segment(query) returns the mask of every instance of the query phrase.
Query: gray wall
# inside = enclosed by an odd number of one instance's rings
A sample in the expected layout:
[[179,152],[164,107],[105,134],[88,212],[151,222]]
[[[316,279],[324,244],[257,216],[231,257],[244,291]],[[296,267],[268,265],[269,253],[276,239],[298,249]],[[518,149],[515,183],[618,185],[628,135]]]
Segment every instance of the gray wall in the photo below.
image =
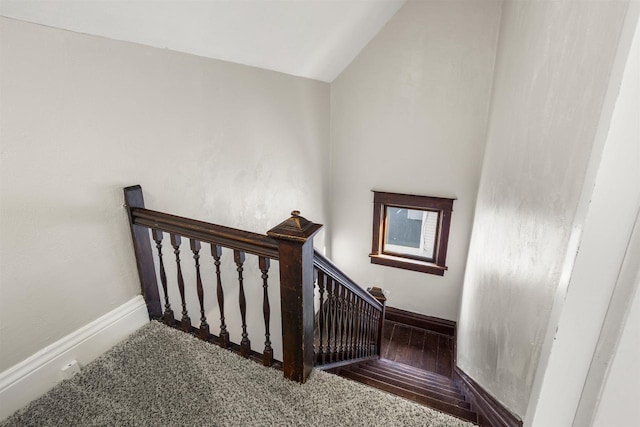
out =
[[[350,65],[331,85],[331,175],[332,215],[331,254],[337,264],[364,286],[380,286],[391,291],[388,304],[402,309],[453,320],[457,319],[458,308],[484,146],[488,111],[500,17],[500,2],[450,1],[408,1]],[[447,260],[448,270],[443,277],[370,264],[373,189],[384,191],[455,198]]]
[[[0,172],[0,334],[0,372],[123,303],[140,292],[122,196],[123,185],[142,184],[150,208],[263,233],[289,216],[290,211],[299,208],[308,219],[326,223],[329,121],[329,84],[268,71],[179,53],[63,31],[0,18],[0,123],[1,131]],[[262,325],[261,286],[247,286],[258,293],[248,304],[256,325]],[[280,318],[272,317],[272,337],[279,352]],[[237,302],[237,289],[231,288],[228,300]],[[255,346],[264,341],[255,331]],[[217,329],[216,317],[211,318],[212,331]]]
[[524,418],[538,365],[557,289],[566,287],[571,274],[584,217],[577,213],[615,54],[626,9],[626,2],[535,2],[505,1],[503,10],[486,147],[466,274],[458,328],[458,365],[515,413]]

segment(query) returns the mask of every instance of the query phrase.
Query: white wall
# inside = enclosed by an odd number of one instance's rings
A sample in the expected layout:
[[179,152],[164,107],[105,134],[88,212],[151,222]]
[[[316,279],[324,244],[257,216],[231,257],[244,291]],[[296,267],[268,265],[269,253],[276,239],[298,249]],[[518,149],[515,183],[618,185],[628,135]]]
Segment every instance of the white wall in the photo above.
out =
[[638,356],[640,349],[640,292],[637,292],[637,282],[640,277],[636,276],[636,291],[628,317],[622,331],[622,335],[612,362],[595,417],[593,425],[598,427],[621,426],[632,427],[637,421],[637,405],[640,400],[640,360]]
[[[307,218],[323,224],[327,219],[329,111],[329,84],[214,60],[58,30],[2,18],[0,22],[0,157],[0,372],[130,299],[140,291],[122,195],[122,186],[142,184],[148,207],[262,233],[289,216],[291,210],[300,209]],[[249,301],[249,310],[261,318],[261,299]],[[280,319],[274,316],[272,323],[274,341],[278,339]],[[238,309],[232,288],[226,307]],[[186,241],[183,248],[184,264],[192,262]],[[246,286],[261,295],[261,284],[251,281]],[[254,346],[261,348],[263,336],[253,335]],[[212,330],[217,330],[217,319],[212,318]],[[191,311],[192,320],[197,323],[197,311]]]
[[495,72],[488,136],[467,267],[458,328],[458,365],[512,411],[524,419],[536,375],[551,313],[558,290],[567,288],[584,220],[584,212],[578,210],[584,186],[593,181],[593,164],[598,165],[601,152],[592,153],[626,8],[626,2],[532,2],[506,1],[504,5]]
[[[633,299],[635,277],[626,283],[621,272],[623,262],[631,263],[632,276],[637,276],[639,259],[630,258],[630,239],[640,208],[640,62],[640,44],[637,36],[630,49],[638,18],[639,6],[627,13],[602,112],[596,140],[596,146],[601,133],[605,142],[594,185],[585,182],[584,198],[589,201],[578,253],[575,259],[566,295],[560,294],[554,303],[554,309],[559,315],[550,317],[545,341],[551,344],[543,350],[526,418],[530,424],[538,426],[567,425],[588,425],[584,419],[575,418],[579,402],[587,397],[589,388],[585,383],[588,374],[597,364],[596,348],[599,341],[606,340],[610,343],[603,345],[612,352],[617,343],[618,331],[624,324],[624,315],[628,310],[628,302]],[[605,318],[612,322],[616,316],[621,316],[614,328],[613,336],[605,338]],[[616,306],[615,300],[622,297],[625,305]],[[619,391],[620,395],[628,396],[629,392]],[[597,158],[596,147],[593,156]],[[622,426],[626,424],[611,423]]]
[[[450,1],[408,1],[331,86],[331,176],[332,214],[331,255],[338,265],[363,286],[380,286],[391,291],[388,305],[419,313],[456,320],[483,152],[496,46],[500,17],[500,2]],[[443,277],[370,264],[373,189],[384,191],[455,198],[447,260],[448,270]]]

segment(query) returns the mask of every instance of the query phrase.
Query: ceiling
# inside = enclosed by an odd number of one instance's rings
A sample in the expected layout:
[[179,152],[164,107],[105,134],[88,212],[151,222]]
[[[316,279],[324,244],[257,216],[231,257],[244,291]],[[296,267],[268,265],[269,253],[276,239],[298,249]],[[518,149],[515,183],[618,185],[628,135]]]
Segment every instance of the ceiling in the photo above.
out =
[[379,31],[403,4],[406,0],[0,0],[0,15],[26,21],[83,33],[183,52],[267,69],[328,82],[333,81]]

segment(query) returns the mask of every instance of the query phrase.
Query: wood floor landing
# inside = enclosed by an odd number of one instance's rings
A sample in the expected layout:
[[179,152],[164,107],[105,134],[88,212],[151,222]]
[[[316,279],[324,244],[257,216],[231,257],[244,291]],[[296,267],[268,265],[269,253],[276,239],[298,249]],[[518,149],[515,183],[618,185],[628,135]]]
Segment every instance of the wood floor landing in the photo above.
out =
[[384,325],[381,358],[397,362],[452,378],[453,373],[453,337],[433,332],[428,330],[386,320]]

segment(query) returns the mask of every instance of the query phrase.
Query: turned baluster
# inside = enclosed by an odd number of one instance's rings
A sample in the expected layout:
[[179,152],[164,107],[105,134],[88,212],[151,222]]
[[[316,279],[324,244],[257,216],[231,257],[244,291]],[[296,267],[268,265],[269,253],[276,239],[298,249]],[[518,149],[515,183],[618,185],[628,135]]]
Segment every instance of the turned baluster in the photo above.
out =
[[359,326],[359,314],[358,309],[359,298],[354,296],[353,305],[353,309],[352,307],[353,313],[353,336],[352,341],[353,345],[352,352],[354,358],[358,356],[358,348]]
[[324,316],[324,330],[325,338],[324,353],[324,357],[323,361],[326,363],[330,361],[331,347],[331,317],[332,297],[331,278],[325,275],[325,281],[324,279],[325,289]]
[[375,351],[374,352],[375,342],[375,338],[377,334],[375,328],[377,322],[376,321],[376,316],[377,310],[375,310],[372,306],[371,309],[371,316],[370,337],[370,355],[373,355]]
[[318,356],[317,360],[324,364],[324,346],[323,342],[324,334],[324,327],[325,323],[324,318],[325,314],[324,313],[325,308],[324,299],[325,283],[324,285],[325,276],[322,271],[318,271],[318,276],[319,300],[319,314],[318,318],[319,324],[319,341]]
[[270,259],[263,257],[259,257],[259,267],[262,273],[263,285],[263,310],[265,326],[265,346],[263,352],[263,366],[271,366],[273,362],[273,351],[270,339],[270,307],[268,293],[268,273],[270,266]]
[[221,273],[220,269],[221,261],[222,249],[220,245],[211,244],[211,254],[214,260],[214,264],[216,269],[217,293],[217,297],[220,314],[220,321],[221,321],[219,338],[221,347],[227,348],[229,343],[229,334],[226,326],[224,312],[224,296],[221,278]]
[[332,279],[333,285],[332,324],[333,332],[333,344],[332,357],[334,361],[338,361],[339,351],[339,283]]
[[355,306],[356,296],[353,292],[349,292],[349,302],[348,300],[349,308],[349,324],[350,328],[349,351],[349,358],[355,358],[355,335],[356,330],[355,321]]
[[368,304],[363,301],[361,310],[361,326],[362,330],[361,337],[361,355],[362,357],[366,356],[366,352],[367,322],[367,310]]
[[349,328],[349,317],[348,294],[348,290],[343,286],[342,293],[342,315],[343,323],[342,330],[343,328],[342,347],[342,358],[345,359],[348,357],[348,350]]
[[375,313],[374,309],[371,305],[370,307],[369,328],[368,349],[368,355],[371,356],[372,354],[372,349],[374,341],[374,337]]
[[242,338],[240,344],[240,349],[242,357],[248,357],[250,352],[250,341],[248,337],[246,321],[246,301],[243,283],[243,265],[245,261],[245,253],[234,249],[234,260],[237,267],[239,287],[239,301],[242,323]]
[[377,337],[380,337],[382,332],[381,325],[381,320],[382,312],[378,311],[376,311],[375,332],[373,340],[374,338],[375,347],[374,345],[375,354],[380,355],[381,353],[381,349],[382,341]]
[[332,344],[332,326],[333,328],[332,317],[333,300],[332,287],[333,285],[331,277],[327,276],[326,281],[326,290],[325,313],[325,319],[326,341],[325,360],[327,363],[331,362]]
[[342,299],[343,311],[343,342],[342,359],[348,359],[349,344],[349,304],[348,306],[349,291],[345,288],[343,288],[343,295]]
[[184,281],[180,261],[180,252],[179,248],[181,243],[181,237],[177,235],[171,234],[171,242],[174,249],[174,253],[176,258],[177,270],[177,278],[181,299],[182,304],[182,308],[181,329],[186,332],[191,332],[191,322],[187,310],[185,296],[185,292]]
[[[313,356],[314,364],[316,364],[318,359],[319,351],[319,344],[316,343],[318,336],[316,328],[317,324],[315,316],[314,315],[313,321]],[[318,277],[319,273],[318,269],[314,267],[313,272],[313,294],[315,299],[316,289],[318,282]],[[316,313],[315,310],[315,301],[314,304],[314,314]]]
[[324,321],[326,332],[326,344],[325,356],[323,362],[327,362],[327,363],[331,361],[331,356],[332,324],[331,320],[333,303],[332,302],[332,282],[331,278],[327,276],[326,279],[326,297],[325,306]]
[[358,326],[358,334],[357,349],[357,353],[358,357],[363,357],[363,350],[364,328],[364,300],[359,299],[357,304]]
[[361,329],[362,327],[361,342],[361,357],[365,357],[366,356],[367,334],[367,309],[368,305],[364,302],[363,301],[362,308],[362,317],[361,321],[362,324]]
[[376,338],[378,335],[379,313],[377,310],[374,313],[373,319],[372,338],[372,350],[373,354],[378,354],[378,346],[379,344]]
[[209,335],[209,326],[206,319],[204,305],[204,294],[199,261],[200,257],[199,253],[201,249],[201,245],[200,241],[194,239],[190,239],[190,246],[193,253],[193,257],[195,261],[196,277],[196,286],[200,307],[200,311],[201,315],[198,336],[203,339],[208,339]]
[[334,284],[332,279],[329,277],[327,277],[326,287],[327,291],[326,312],[325,321],[327,336],[326,356],[325,358],[327,362],[331,362],[333,349],[332,343],[334,339],[334,333],[333,312],[334,305],[333,296],[333,288]]
[[166,324],[173,325],[175,321],[174,314],[170,304],[168,293],[167,280],[163,258],[162,248],[163,232],[154,228],[151,233],[156,244],[159,262],[159,269],[160,277],[165,299],[165,309],[162,317],[162,321]]
[[365,333],[364,338],[365,336],[364,345],[364,356],[369,356],[370,333],[370,306],[369,304],[365,304]]
[[374,339],[373,338],[375,334],[376,314],[376,313],[372,306],[371,311],[371,317],[369,323],[369,355],[370,357],[373,352]]
[[345,327],[345,302],[344,298],[345,288],[341,285],[339,286],[338,301],[338,306],[339,310],[338,313],[339,333],[338,360],[344,360],[344,345],[346,328]]
[[357,348],[358,326],[358,314],[357,310],[358,306],[358,301],[359,299],[355,293],[352,299],[351,307],[352,325],[351,350],[351,357],[357,357]]
[[345,314],[347,326],[347,332],[344,343],[344,358],[347,359],[351,357],[351,291],[347,290],[344,296],[344,304],[346,312]]
[[341,344],[342,334],[342,328],[341,315],[342,305],[341,294],[342,288],[338,281],[334,282],[335,288],[335,310],[336,316],[335,320],[336,334],[335,333],[336,344],[335,348],[336,360],[341,360],[341,354],[342,348]]

